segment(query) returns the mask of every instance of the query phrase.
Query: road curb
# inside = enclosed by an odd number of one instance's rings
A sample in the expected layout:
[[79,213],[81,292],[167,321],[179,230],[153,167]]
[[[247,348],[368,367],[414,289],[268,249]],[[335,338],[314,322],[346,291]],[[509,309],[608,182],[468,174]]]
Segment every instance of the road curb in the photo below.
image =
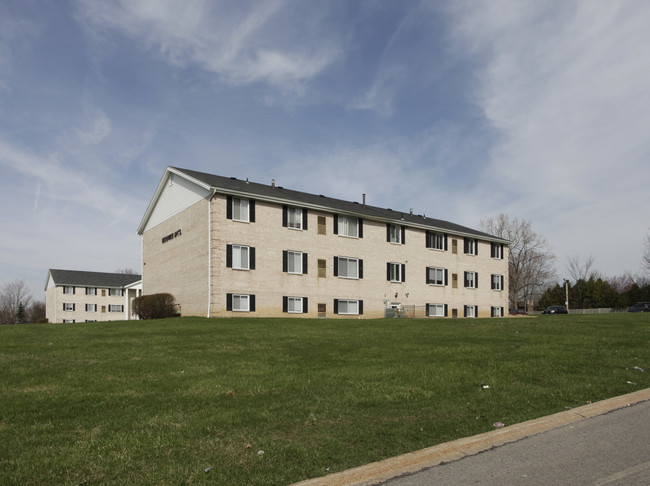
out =
[[292,486],[368,486],[378,484],[399,476],[415,472],[444,463],[453,461],[509,443],[566,425],[645,401],[650,400],[650,388],[586,405],[562,412],[466,438],[459,439],[454,441],[398,456],[337,473],[296,483]]

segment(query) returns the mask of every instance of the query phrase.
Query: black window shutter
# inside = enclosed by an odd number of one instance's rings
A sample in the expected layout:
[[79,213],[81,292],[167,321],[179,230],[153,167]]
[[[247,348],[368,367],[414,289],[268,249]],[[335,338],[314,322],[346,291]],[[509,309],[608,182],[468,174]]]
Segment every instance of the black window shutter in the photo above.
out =
[[286,313],[287,311],[288,313],[288,298],[287,296],[283,296],[283,308],[282,312]]
[[226,211],[227,215],[227,219],[232,219],[232,212],[233,200],[232,196],[227,196],[227,206]]
[[469,243],[467,238],[464,238],[464,253],[467,254],[469,250]]
[[445,269],[444,272],[444,285],[447,286],[448,284],[448,269]]
[[474,317],[478,318],[478,306],[474,306]]
[[389,261],[387,264],[387,280],[390,281],[391,279],[391,264]]
[[495,258],[495,256],[496,250],[495,252],[496,243],[492,242],[491,243],[491,257],[494,258]]
[[226,265],[228,268],[232,268],[232,245],[228,244],[226,247]]
[[495,281],[493,277],[491,279],[491,289],[494,290],[495,288]]
[[429,231],[425,231],[425,247],[427,248],[431,248],[431,240],[430,233]]
[[479,246],[478,242],[479,243],[478,239],[475,239],[474,242],[474,255],[478,255]]
[[464,286],[467,287],[469,286],[468,274],[469,273],[465,271],[464,274]]
[[77,304],[73,303],[72,310],[75,311],[76,309],[76,305]]
[[284,205],[283,204],[282,219],[282,225],[283,227],[287,227],[288,225],[288,214],[287,216],[288,210],[288,206]]
[[427,303],[426,306],[426,316],[430,316],[430,304]]
[[405,244],[405,238],[406,228],[407,227],[403,226],[401,228],[401,244]]
[[465,305],[464,308],[464,317],[467,317],[468,311],[468,306]]
[[387,231],[386,240],[388,242],[390,242],[390,234],[391,224],[387,223],[386,226]]
[[249,200],[249,221],[251,222],[255,222],[255,200]]
[[448,249],[448,241],[447,243],[448,237],[446,233],[444,236],[444,250],[447,251]]
[[338,314],[338,299],[334,299],[334,314]]
[[308,255],[307,253],[303,253],[302,256],[302,272],[303,274],[307,274],[308,272]]
[[338,257],[334,257],[334,276],[337,277],[338,277]]
[[338,234],[338,216],[339,215],[335,214],[333,216],[333,232],[334,234]]
[[502,275],[500,276],[501,290],[505,290],[504,287],[504,276]]
[[501,317],[504,317],[504,307],[502,307],[500,308],[501,312]]
[[303,297],[303,313],[308,313],[308,299],[307,297]]
[[444,304],[444,317],[448,317],[448,305],[446,304]]
[[228,311],[232,311],[232,305],[233,295],[230,293],[227,294],[226,305],[226,310]]
[[307,230],[308,228],[308,210],[305,208],[303,208],[302,211],[302,228],[303,230]]
[[359,315],[363,315],[363,300],[360,300],[358,301]]
[[404,282],[405,282],[405,264],[402,264],[401,267],[401,281]]
[[478,288],[478,273],[475,272],[474,275],[474,287],[477,288]]
[[73,296],[76,292],[76,287],[73,287]]
[[282,260],[282,271],[284,272],[288,272],[288,251],[283,251]]
[[255,256],[255,247],[249,247],[250,262],[249,263],[249,269],[254,270],[255,268],[256,259]]
[[255,295],[253,294],[251,295],[249,295],[249,311],[251,312],[255,312],[256,308],[255,307]]
[[363,259],[359,259],[358,262],[358,269],[359,279],[362,279],[363,277]]
[[427,267],[425,268],[426,274],[426,283],[429,284],[431,282],[430,277],[429,267]]
[[363,219],[359,218],[358,221],[358,236],[359,238],[363,238]]

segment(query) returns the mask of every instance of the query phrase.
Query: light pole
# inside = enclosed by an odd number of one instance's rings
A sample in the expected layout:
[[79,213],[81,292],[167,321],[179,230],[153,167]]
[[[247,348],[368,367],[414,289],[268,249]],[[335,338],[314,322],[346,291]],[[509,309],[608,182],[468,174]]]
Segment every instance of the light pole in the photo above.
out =
[[567,309],[567,313],[569,310],[569,282],[566,278],[565,281],[565,290],[566,296],[565,305]]

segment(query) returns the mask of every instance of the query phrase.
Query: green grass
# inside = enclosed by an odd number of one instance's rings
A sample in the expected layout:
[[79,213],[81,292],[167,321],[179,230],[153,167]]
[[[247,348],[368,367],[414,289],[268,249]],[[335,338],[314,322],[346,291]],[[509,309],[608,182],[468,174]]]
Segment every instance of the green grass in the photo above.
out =
[[215,319],[183,318],[158,321],[14,326],[0,326],[0,484],[215,484],[272,485],[292,483],[493,429],[493,422],[513,424],[650,386],[650,314],[551,316],[512,319],[386,320]]

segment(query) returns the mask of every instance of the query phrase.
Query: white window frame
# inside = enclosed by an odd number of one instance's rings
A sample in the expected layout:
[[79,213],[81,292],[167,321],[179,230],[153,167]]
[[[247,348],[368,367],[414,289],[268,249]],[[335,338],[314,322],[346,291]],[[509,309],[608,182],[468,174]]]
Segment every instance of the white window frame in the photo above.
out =
[[[445,284],[444,274],[445,269],[440,267],[427,267],[427,271],[429,272],[429,285],[440,286],[444,286]],[[435,278],[432,278],[432,271],[434,272]],[[437,278],[439,272],[440,276],[440,279]]]
[[[429,310],[428,317],[444,317],[445,315],[445,308],[444,304],[431,304],[430,302],[429,306]],[[434,314],[431,310],[435,310]]]
[[503,259],[503,244],[494,243],[493,246],[494,250],[494,254],[491,258],[498,259]]
[[[338,299],[338,315],[359,315],[359,300],[345,299]],[[342,303],[346,308],[344,313],[342,310]]]
[[468,242],[467,249],[468,251],[464,254],[471,255],[477,255],[477,252],[478,240],[474,238],[466,238],[467,244]]
[[476,283],[476,276],[477,272],[471,271],[466,271],[464,277],[464,284],[468,284],[470,285],[465,285],[465,288],[470,288],[474,289],[477,288]]
[[75,320],[73,319],[65,319],[64,318],[63,323],[75,323]]
[[352,238],[358,238],[359,232],[359,218],[348,216],[338,216],[338,232],[340,236]]
[[[338,257],[338,278],[359,279],[359,259],[350,257]],[[354,271],[354,275],[350,275],[348,271],[352,268]],[[342,269],[345,268],[345,275],[342,275]],[[345,261],[345,265],[342,265],[343,261]]]
[[239,270],[250,270],[250,247],[243,245],[238,245],[232,244],[232,268]]
[[63,303],[63,311],[66,312],[71,312],[75,310],[74,303]]
[[291,207],[287,207],[287,227],[291,229],[302,230],[303,212],[302,208]]
[[397,283],[401,283],[402,281],[402,265],[401,263],[389,262],[390,268],[390,282]]
[[108,307],[108,312],[124,312],[124,305],[120,304],[109,304]]
[[287,313],[303,313],[303,297],[287,297]]
[[471,318],[476,318],[476,306],[474,305],[468,305],[470,306],[465,306],[467,315],[464,317]]
[[109,296],[114,297],[120,297],[124,296],[124,292],[123,289],[115,288],[110,288],[108,294]]
[[249,199],[233,197],[232,200],[232,217],[233,221],[246,222],[250,222],[250,203]]
[[503,317],[501,311],[501,307],[493,307],[495,306],[491,307],[491,316],[494,317]]
[[89,303],[85,304],[85,311],[88,312],[97,312],[97,304],[87,304]]
[[504,290],[503,289],[501,285],[502,277],[502,275],[498,274],[493,274],[491,275],[493,290],[500,291]]
[[66,295],[74,295],[75,293],[75,287],[73,286],[64,286],[63,289],[63,294]]
[[428,232],[429,244],[429,249],[437,250],[440,251],[444,251],[445,234],[437,232]]
[[287,251],[287,272],[291,274],[303,274],[303,253],[295,251]]
[[97,288],[93,287],[86,287],[85,291],[85,295],[97,295]]
[[250,308],[250,295],[246,294],[232,294],[232,311],[239,312],[249,312]]
[[399,225],[389,224],[389,242],[395,244],[401,244],[402,242],[402,237],[401,239],[402,233],[402,227]]

